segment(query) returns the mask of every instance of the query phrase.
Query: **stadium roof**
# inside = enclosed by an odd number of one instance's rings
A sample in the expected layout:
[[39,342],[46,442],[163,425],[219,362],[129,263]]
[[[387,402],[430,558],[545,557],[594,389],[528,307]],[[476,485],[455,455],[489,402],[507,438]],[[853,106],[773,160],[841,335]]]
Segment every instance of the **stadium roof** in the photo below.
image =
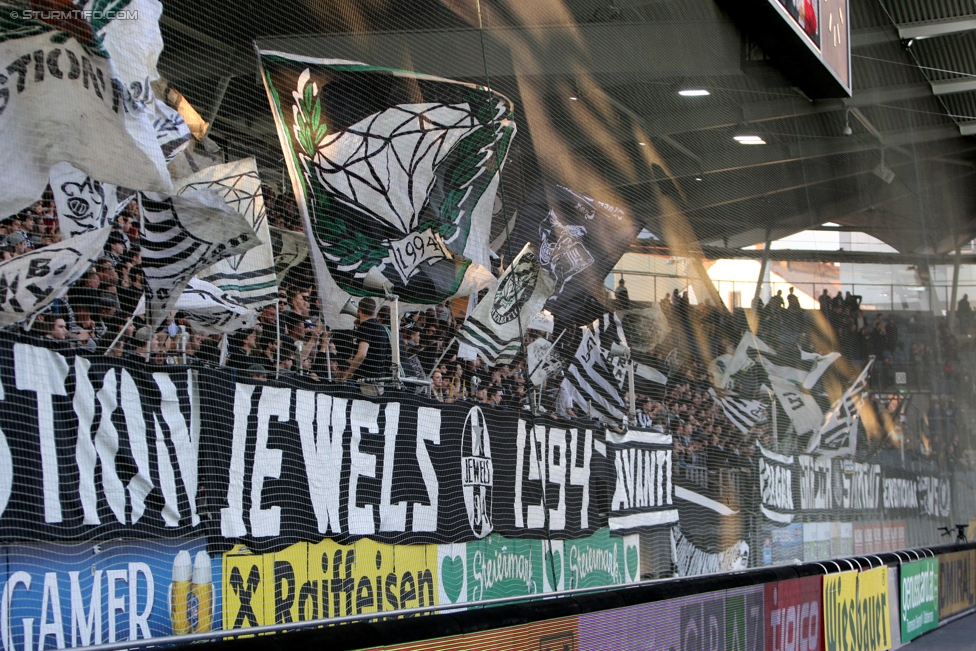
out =
[[[263,47],[409,69],[491,85],[516,101],[519,133],[509,158],[505,183],[509,215],[541,174],[619,202],[645,218],[652,231],[666,233],[676,210],[685,215],[700,245],[739,248],[829,222],[866,231],[904,253],[944,253],[976,235],[974,180],[976,164],[976,6],[969,0],[850,0],[853,98],[810,101],[787,76],[790,62],[773,62],[737,30],[713,0],[482,0],[480,18],[474,0],[394,0],[249,3],[175,0],[166,3],[162,29],[166,46],[159,70],[213,124],[210,137],[232,157],[255,155],[269,180],[282,179],[283,162],[265,94],[256,72],[255,39]],[[767,144],[745,147],[733,137],[754,134]],[[683,97],[679,89],[708,89],[708,97]],[[889,184],[876,171],[881,163],[895,174]]]

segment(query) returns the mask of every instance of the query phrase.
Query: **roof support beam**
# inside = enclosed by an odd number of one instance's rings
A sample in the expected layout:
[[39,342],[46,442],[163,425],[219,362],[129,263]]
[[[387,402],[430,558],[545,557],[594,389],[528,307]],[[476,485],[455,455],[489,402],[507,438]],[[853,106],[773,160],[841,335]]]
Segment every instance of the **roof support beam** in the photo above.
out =
[[967,16],[943,20],[903,24],[898,26],[898,32],[901,39],[919,39],[949,35],[967,31],[976,30],[976,16]]
[[966,77],[962,78],[956,78],[931,82],[932,93],[936,96],[961,93],[976,90],[976,77]]

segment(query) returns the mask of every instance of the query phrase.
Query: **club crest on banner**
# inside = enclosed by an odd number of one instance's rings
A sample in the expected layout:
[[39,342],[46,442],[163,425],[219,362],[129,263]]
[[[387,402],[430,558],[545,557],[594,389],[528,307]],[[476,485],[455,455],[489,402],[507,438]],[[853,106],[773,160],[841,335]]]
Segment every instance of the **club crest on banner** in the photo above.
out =
[[517,259],[511,272],[503,277],[500,281],[493,300],[491,312],[492,320],[500,324],[507,323],[518,317],[522,309],[532,296],[538,279],[538,261],[532,251],[528,251]]
[[493,500],[493,469],[489,434],[484,414],[480,407],[474,405],[468,413],[462,434],[462,451],[461,464],[464,501],[471,529],[477,538],[483,538],[493,532],[492,514]]

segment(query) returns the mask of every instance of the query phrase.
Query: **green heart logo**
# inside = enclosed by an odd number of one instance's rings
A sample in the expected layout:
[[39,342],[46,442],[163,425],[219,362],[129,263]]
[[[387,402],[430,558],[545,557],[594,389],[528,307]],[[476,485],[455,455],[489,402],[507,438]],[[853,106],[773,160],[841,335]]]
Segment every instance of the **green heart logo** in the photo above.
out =
[[456,603],[460,596],[463,587],[464,579],[464,563],[461,556],[444,556],[441,567],[441,581],[445,594],[451,603]]
[[635,545],[627,548],[626,553],[626,558],[628,573],[630,580],[636,581],[639,577],[639,560],[638,549]]
[[551,584],[554,590],[558,590],[559,581],[561,577],[562,565],[561,555],[559,551],[557,551],[550,553],[546,552],[546,574],[551,580]]

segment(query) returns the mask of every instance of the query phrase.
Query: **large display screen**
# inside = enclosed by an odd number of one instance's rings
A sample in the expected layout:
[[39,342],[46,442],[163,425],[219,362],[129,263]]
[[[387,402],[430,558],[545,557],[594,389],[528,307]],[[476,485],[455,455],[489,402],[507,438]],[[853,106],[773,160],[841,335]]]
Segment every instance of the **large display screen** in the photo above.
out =
[[794,84],[812,98],[844,97],[852,94],[851,80],[848,0],[719,0],[719,4],[733,17],[741,29],[757,42]]

